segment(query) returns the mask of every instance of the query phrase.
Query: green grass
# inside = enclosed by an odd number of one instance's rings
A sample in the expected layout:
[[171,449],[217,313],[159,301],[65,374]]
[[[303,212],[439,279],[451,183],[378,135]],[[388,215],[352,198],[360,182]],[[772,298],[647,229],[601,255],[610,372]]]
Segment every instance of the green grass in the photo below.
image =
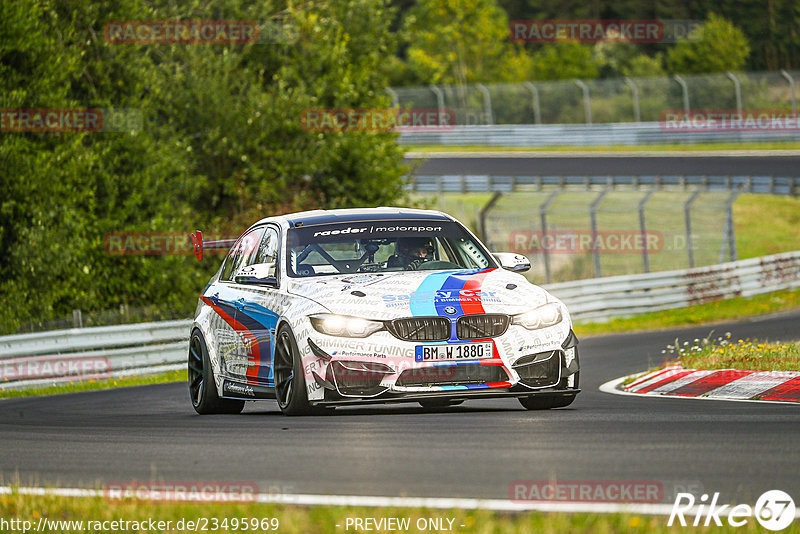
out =
[[713,330],[706,338],[683,341],[676,339],[673,345],[669,345],[661,352],[668,358],[676,358],[684,368],[709,370],[720,369],[737,369],[763,371],[797,371],[800,367],[800,342],[780,343],[746,339],[731,339],[730,332],[715,338]]
[[796,309],[800,309],[800,290],[786,290],[748,297],[740,297],[670,310],[648,313],[627,318],[614,319],[605,323],[576,323],[575,331],[578,337],[621,332],[664,329],[677,327],[710,324],[718,322],[738,320],[747,317]]
[[[743,193],[734,203],[734,218],[738,259],[743,259],[800,249],[800,198]],[[534,268],[525,275],[536,284],[545,284],[544,256],[530,249],[517,250],[511,240],[512,232],[539,229],[538,207],[549,197],[549,192],[518,192],[501,196],[488,218],[488,241],[496,250],[517,251],[529,254]],[[654,194],[647,203],[645,213],[649,231],[661,233],[661,248],[649,254],[650,271],[686,269],[689,264],[686,246],[683,204],[690,198],[692,192],[662,191]],[[718,264],[725,222],[724,211],[729,193],[716,192],[701,194],[692,211],[695,264],[699,266]],[[646,193],[630,191],[615,191],[606,196],[598,206],[597,225],[601,231],[637,232],[639,228],[637,205]],[[439,209],[451,214],[476,231],[479,211],[492,198],[490,193],[447,193],[440,195],[411,194],[408,201],[414,205]],[[589,205],[598,194],[566,190],[550,206],[547,223],[550,228],[590,232]],[[550,254],[552,282],[590,278],[594,276],[592,254]],[[643,272],[641,252],[600,254],[601,276],[633,274]]]
[[[446,526],[451,519],[454,533],[483,534],[575,533],[600,534],[623,532],[660,533],[709,532],[709,528],[667,527],[668,516],[649,516],[624,513],[600,514],[577,513],[573,514],[528,512],[522,513],[504,513],[481,510],[446,510],[415,508],[378,508],[315,506],[311,507],[245,503],[151,503],[144,501],[113,501],[102,498],[79,498],[19,495],[15,494],[0,496],[0,517],[6,520],[17,519],[32,521],[34,528],[40,517],[56,520],[109,521],[115,520],[132,521],[149,520],[171,522],[170,529],[158,530],[154,532],[179,532],[175,527],[179,521],[203,519],[220,523],[226,518],[228,529],[207,530],[211,532],[274,532],[275,530],[250,529],[232,528],[234,518],[278,519],[278,532],[285,534],[331,534],[369,532],[351,527],[346,529],[346,518],[409,518],[411,526],[408,530],[380,530],[380,532],[425,532],[416,529],[416,521],[421,518],[443,519]],[[733,529],[723,520],[723,527],[713,527],[713,532],[752,533],[762,531],[754,518],[749,518],[746,525]],[[84,522],[84,528],[43,529],[38,532],[92,532]],[[800,522],[794,521],[783,533],[800,533]],[[146,527],[139,532],[153,532]],[[687,518],[689,525],[693,518]]]
[[739,197],[733,205],[734,224],[739,258],[744,259],[800,249],[800,198],[747,194]]
[[426,146],[404,145],[408,152],[495,152],[499,151],[520,152],[541,152],[545,151],[568,152],[600,152],[604,151],[621,152],[637,152],[660,151],[668,152],[703,151],[763,150],[800,150],[800,142],[751,142],[749,143],[713,143],[653,145],[639,146],[614,145],[602,146],[557,146],[525,147],[513,146],[509,147],[497,146],[454,146],[450,145],[438,146]]
[[105,389],[116,387],[133,386],[172,382],[186,381],[186,369],[148,375],[133,375],[102,380],[97,380],[66,382],[51,386],[26,389],[16,389],[0,390],[0,399],[76,392]]

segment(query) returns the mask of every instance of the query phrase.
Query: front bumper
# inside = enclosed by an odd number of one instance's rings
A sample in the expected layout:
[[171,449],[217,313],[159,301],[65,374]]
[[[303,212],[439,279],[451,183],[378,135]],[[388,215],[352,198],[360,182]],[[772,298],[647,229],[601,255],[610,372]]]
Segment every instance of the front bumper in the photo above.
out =
[[312,354],[318,359],[306,381],[312,384],[310,390],[316,392],[308,400],[314,404],[358,404],[368,402],[410,402],[427,399],[451,398],[456,399],[543,395],[575,395],[578,391],[575,375],[579,368],[574,335],[570,330],[558,348],[517,356],[512,360],[498,351],[499,343],[495,342],[495,350],[492,358],[457,362],[415,362],[406,358],[367,358],[353,359],[353,354],[334,350],[326,351],[309,338],[307,342]]
[[379,396],[368,398],[350,398],[328,399],[310,402],[314,406],[334,406],[393,403],[416,402],[423,400],[440,399],[459,400],[484,399],[510,397],[514,398],[536,396],[567,397],[574,396],[581,392],[579,388],[559,389],[544,389],[536,391],[524,391],[513,388],[500,388],[487,391],[476,390],[427,393],[405,393],[387,392]]

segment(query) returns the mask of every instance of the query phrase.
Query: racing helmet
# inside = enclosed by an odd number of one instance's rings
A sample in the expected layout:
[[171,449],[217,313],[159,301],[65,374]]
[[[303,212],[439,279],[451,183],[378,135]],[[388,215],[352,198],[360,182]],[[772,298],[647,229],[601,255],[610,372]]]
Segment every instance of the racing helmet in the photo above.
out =
[[419,259],[426,260],[431,259],[434,251],[434,247],[431,239],[426,237],[407,237],[396,240],[395,250],[397,255],[409,260],[414,260]]

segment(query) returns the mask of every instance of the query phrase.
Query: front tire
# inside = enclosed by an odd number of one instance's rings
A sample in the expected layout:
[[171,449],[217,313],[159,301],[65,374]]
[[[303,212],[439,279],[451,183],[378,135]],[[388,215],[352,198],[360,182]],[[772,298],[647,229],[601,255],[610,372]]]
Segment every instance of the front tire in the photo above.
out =
[[190,398],[194,409],[199,414],[238,414],[244,409],[245,400],[221,399],[218,395],[207,349],[203,336],[199,331],[194,331],[190,340],[188,360],[188,382]]
[[305,381],[299,351],[293,334],[288,326],[284,324],[280,327],[276,336],[274,378],[276,395],[279,407],[284,415],[291,416],[312,414],[313,410],[308,400]]

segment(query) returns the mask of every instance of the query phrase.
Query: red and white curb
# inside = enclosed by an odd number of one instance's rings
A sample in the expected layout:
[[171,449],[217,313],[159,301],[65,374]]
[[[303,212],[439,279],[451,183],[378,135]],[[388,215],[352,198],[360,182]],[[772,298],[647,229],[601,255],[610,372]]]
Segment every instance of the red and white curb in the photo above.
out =
[[[618,394],[661,396],[680,398],[690,397],[703,399],[771,402],[800,404],[800,372],[788,371],[756,371],[731,369],[717,370],[707,370],[685,369],[677,363],[654,371],[620,378],[606,383],[600,387],[601,391]],[[635,379],[624,385],[621,384],[631,378]]]

